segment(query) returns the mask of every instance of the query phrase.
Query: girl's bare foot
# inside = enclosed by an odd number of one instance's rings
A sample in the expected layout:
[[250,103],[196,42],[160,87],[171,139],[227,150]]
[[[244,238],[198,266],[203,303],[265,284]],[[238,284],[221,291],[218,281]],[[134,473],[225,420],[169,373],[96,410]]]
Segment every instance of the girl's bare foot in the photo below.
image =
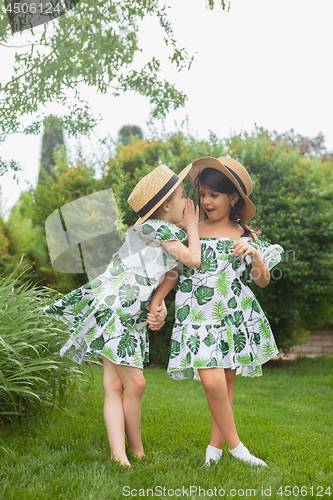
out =
[[113,460],[120,463],[120,464],[124,466],[128,466],[130,467],[131,465],[127,457],[128,456],[122,457],[118,457],[114,455],[111,455],[111,460]]
[[135,458],[140,458],[145,457],[145,454],[143,448],[137,450],[135,449],[130,450],[132,451],[132,453],[137,457]]

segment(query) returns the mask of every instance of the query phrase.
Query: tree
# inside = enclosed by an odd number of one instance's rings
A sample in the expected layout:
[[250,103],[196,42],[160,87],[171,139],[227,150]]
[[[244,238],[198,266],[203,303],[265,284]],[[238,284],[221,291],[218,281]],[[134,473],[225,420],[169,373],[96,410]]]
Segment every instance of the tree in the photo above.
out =
[[295,135],[294,130],[292,129],[285,133],[281,134],[273,133],[274,138],[273,143],[274,145],[283,144],[284,148],[289,151],[292,150],[298,150],[302,156],[317,158],[321,159],[321,161],[331,161],[333,156],[326,152],[325,139],[322,133],[319,133],[317,137],[313,138],[305,137],[299,134]]
[[282,263],[278,266],[280,270],[273,271],[271,283],[267,289],[259,289],[255,287],[254,291],[270,321],[279,346],[286,352],[309,332],[328,324],[333,324],[333,310],[331,296],[333,282],[333,162],[323,162],[318,158],[305,157],[298,149],[291,148],[283,141],[276,143],[268,132],[259,128],[254,135],[236,136],[227,141],[230,156],[240,161],[248,170],[254,181],[254,186],[251,198],[256,206],[255,225],[263,231],[262,239],[281,244],[285,251],[282,255]]
[[63,293],[67,293],[88,281],[85,273],[79,274],[72,274],[60,273],[54,270],[51,264],[45,234],[45,222],[49,215],[63,206],[72,201],[100,190],[99,181],[95,179],[95,170],[80,160],[73,164],[68,162],[63,146],[54,157],[55,166],[51,168],[51,175],[44,176],[43,182],[26,192],[22,193],[19,200],[13,208],[8,220],[8,227],[15,238],[18,255],[16,261],[24,254],[26,262],[33,265],[35,274],[31,276],[31,280],[57,289]]
[[40,166],[39,174],[38,179],[38,184],[42,183],[43,173],[46,175],[52,176],[52,169],[55,165],[54,155],[55,151],[59,150],[64,144],[64,138],[62,128],[56,120],[54,121],[53,117],[51,117],[46,124],[44,132],[42,139],[42,146]]
[[[270,286],[263,290],[253,284],[253,290],[269,319],[279,348],[287,352],[292,346],[298,344],[310,331],[333,323],[333,310],[331,296],[333,282],[333,162],[325,162],[313,155],[304,156],[299,149],[291,148],[282,141],[274,142],[274,136],[261,128],[253,134],[233,137],[225,141],[218,140],[212,133],[209,141],[200,141],[180,133],[171,135],[164,139],[144,140],[118,147],[115,155],[111,157],[101,182],[108,186],[117,184],[117,176],[113,172],[114,166],[121,161],[123,168],[123,187],[119,195],[126,223],[132,225],[138,219],[125,201],[140,178],[148,173],[160,163],[165,163],[177,173],[194,159],[203,156],[217,157],[227,155],[239,160],[249,171],[255,183],[251,197],[257,209],[253,226],[262,229],[262,239],[274,243],[279,243],[285,250],[281,263],[273,272]],[[170,331],[174,321],[172,293],[168,300],[169,312],[165,326],[157,335],[153,334],[151,341],[152,359],[161,364],[167,362]],[[185,191],[189,192],[191,185],[185,178]]]
[[[133,91],[148,97],[152,107],[151,118],[164,117],[169,110],[184,105],[186,96],[167,81],[159,78],[160,62],[155,56],[138,70],[132,67],[140,50],[138,35],[139,31],[139,21],[145,17],[154,15],[158,19],[165,42],[171,50],[170,59],[178,70],[191,66],[192,60],[184,49],[177,46],[167,14],[167,7],[159,4],[158,0],[124,0],[120,1],[104,0],[82,0],[76,8],[68,11],[55,22],[44,24],[43,34],[38,39],[35,35],[26,52],[17,53],[13,76],[9,81],[0,83],[0,144],[7,134],[18,132],[38,134],[48,115],[41,110],[51,102],[57,102],[63,106],[63,113],[60,119],[61,125],[68,135],[87,134],[98,121],[91,113],[89,104],[81,98],[80,84],[95,88],[98,93],[104,94],[110,90],[116,95],[129,91]],[[0,11],[0,44],[5,47],[11,45],[9,27],[5,10]],[[0,160],[0,174],[11,168],[18,168],[14,161],[6,162]],[[31,117],[29,124],[22,125],[22,117]],[[209,8],[215,3],[209,0]],[[224,2],[220,4],[225,8]]]
[[[153,170],[159,163],[166,163],[176,174],[197,157],[208,156],[218,157],[228,155],[237,159],[248,169],[253,180],[253,190],[251,197],[257,209],[253,226],[262,230],[262,239],[272,243],[279,243],[285,250],[281,262],[272,272],[271,284],[265,290],[253,285],[253,290],[269,319],[279,348],[286,351],[301,341],[308,331],[333,324],[333,309],[331,297],[333,281],[333,164],[311,156],[306,157],[297,149],[291,148],[282,141],[274,142],[275,135],[259,128],[253,135],[238,135],[226,140],[219,140],[213,133],[207,141],[185,136],[180,132],[159,138],[134,141],[124,145],[120,143],[101,169],[102,175],[97,179],[94,170],[86,165],[83,159],[70,164],[60,150],[55,158],[54,178],[48,176],[42,184],[22,195],[18,204],[13,209],[3,234],[10,234],[20,258],[24,252],[36,268],[35,281],[41,281],[65,293],[85,283],[86,276],[82,274],[75,275],[59,273],[52,268],[48,254],[44,230],[45,219],[54,211],[71,201],[97,191],[112,188],[125,223],[132,226],[138,217],[128,205],[127,198],[139,179]],[[156,364],[164,365],[168,358],[171,327],[174,321],[172,292],[167,300],[169,312],[166,323],[161,331],[151,335],[151,358]],[[188,194],[192,188],[191,181],[184,179],[184,187]],[[7,253],[7,244],[4,239],[3,252]]]
[[133,137],[137,140],[143,139],[143,133],[141,128],[137,126],[133,125],[126,125],[121,128],[118,133],[118,137],[120,141],[123,145],[127,145],[130,141],[131,137]]

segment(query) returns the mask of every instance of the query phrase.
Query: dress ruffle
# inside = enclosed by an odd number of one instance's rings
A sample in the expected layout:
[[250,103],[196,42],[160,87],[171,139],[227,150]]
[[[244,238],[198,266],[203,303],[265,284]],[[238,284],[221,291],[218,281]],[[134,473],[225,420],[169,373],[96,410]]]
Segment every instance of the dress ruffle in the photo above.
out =
[[167,271],[177,266],[177,261],[161,245],[160,241],[184,240],[187,236],[185,231],[170,223],[156,220],[149,220],[142,225],[129,229],[123,245],[115,255],[103,273],[82,287],[74,290],[45,309],[46,314],[64,322],[69,328],[70,338],[61,350],[60,355],[68,357],[77,363],[103,355],[116,364],[122,364],[143,368],[143,362],[149,361],[149,343],[147,331],[147,315],[152,294]]
[[[184,267],[178,286],[176,297],[176,319],[172,334],[171,349],[168,372],[172,378],[179,379],[191,378],[199,379],[198,369],[217,367],[236,369],[236,373],[245,376],[260,376],[262,372],[261,365],[277,354],[278,350],[268,321],[248,284],[252,279],[252,266],[250,257],[243,258],[231,257],[233,238],[201,238],[201,266],[194,270]],[[244,239],[257,248],[270,270],[281,260],[282,247],[258,240],[254,244],[251,238]]]

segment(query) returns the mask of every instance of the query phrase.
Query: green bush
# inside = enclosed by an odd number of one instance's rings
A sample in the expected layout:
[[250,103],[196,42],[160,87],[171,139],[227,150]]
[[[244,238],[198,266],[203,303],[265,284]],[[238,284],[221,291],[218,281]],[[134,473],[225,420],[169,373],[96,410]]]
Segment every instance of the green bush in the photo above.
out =
[[[47,251],[44,229],[45,220],[49,214],[66,203],[85,195],[112,187],[125,224],[132,225],[138,218],[127,203],[127,198],[138,181],[160,164],[164,163],[177,173],[195,159],[204,156],[220,157],[227,154],[237,159],[248,169],[253,180],[253,190],[251,197],[257,208],[253,226],[262,229],[262,239],[283,245],[282,263],[273,271],[271,285],[263,290],[253,284],[253,289],[271,324],[279,348],[286,351],[301,341],[305,334],[315,329],[333,324],[333,308],[331,298],[333,279],[333,161],[324,162],[314,153],[302,153],[287,142],[273,140],[268,132],[258,129],[253,135],[234,136],[227,140],[220,140],[213,134],[205,141],[185,136],[180,132],[161,138],[133,141],[125,145],[119,143],[115,151],[101,169],[103,175],[97,180],[94,170],[81,159],[77,164],[68,164],[65,155],[60,152],[55,159],[54,178],[45,178],[41,184],[21,198],[18,206],[14,208],[8,222],[9,229],[14,236],[19,256],[24,253],[36,269],[35,279],[63,293],[83,285],[88,280],[84,274],[73,275],[58,273],[52,268]],[[150,334],[151,345],[150,358],[153,364],[165,366],[169,355],[171,330],[173,323],[174,302],[172,292],[166,301],[169,312],[165,325],[160,332]],[[188,193],[193,185],[185,178],[184,185]]]
[[14,254],[16,253],[15,242],[13,235],[10,230],[7,223],[6,223],[0,214],[0,274],[6,270],[15,260]]
[[46,315],[43,309],[59,295],[54,291],[32,285],[28,280],[29,276],[27,268],[23,270],[14,278],[15,271],[0,275],[0,426],[38,412],[42,413],[58,405],[62,406],[73,387],[81,372],[69,359],[59,357],[60,349],[67,339],[67,334],[61,329],[55,325],[53,320]]
[[331,297],[333,286],[333,167],[332,162],[323,162],[316,158],[307,158],[300,154],[300,150],[290,150],[282,143],[275,145],[267,132],[259,130],[257,135],[232,138],[228,143],[229,154],[243,164],[249,172],[254,182],[252,198],[257,210],[254,220],[254,226],[263,229],[261,238],[272,243],[278,243],[285,249],[279,269],[273,270],[270,286],[264,289],[251,285],[271,324],[278,346],[286,352],[301,340],[303,336],[320,327],[333,324],[333,307]]

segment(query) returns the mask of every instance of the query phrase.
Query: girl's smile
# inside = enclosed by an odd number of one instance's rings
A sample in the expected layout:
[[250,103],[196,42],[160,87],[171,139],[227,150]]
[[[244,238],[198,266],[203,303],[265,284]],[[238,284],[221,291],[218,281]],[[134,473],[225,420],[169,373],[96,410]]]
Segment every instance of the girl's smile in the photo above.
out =
[[232,195],[218,192],[204,185],[200,185],[199,193],[200,197],[200,203],[208,218],[215,221],[229,216],[232,204],[231,198],[234,196]]

